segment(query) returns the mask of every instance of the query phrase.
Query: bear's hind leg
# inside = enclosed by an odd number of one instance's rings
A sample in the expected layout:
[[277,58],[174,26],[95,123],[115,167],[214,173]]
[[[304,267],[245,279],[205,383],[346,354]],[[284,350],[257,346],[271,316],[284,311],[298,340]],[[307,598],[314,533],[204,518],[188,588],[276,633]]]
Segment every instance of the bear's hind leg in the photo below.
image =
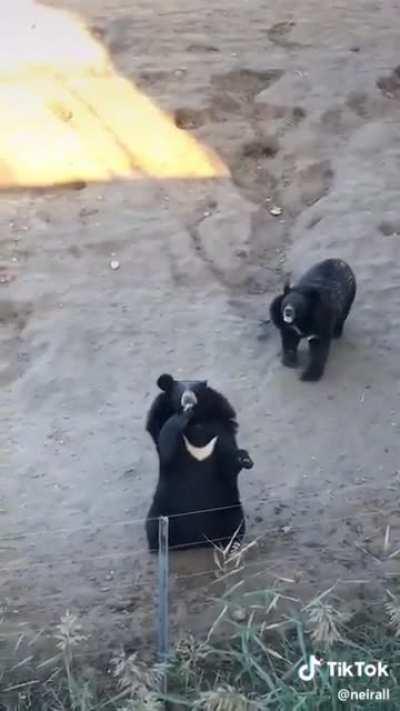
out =
[[157,553],[159,548],[159,522],[158,518],[154,518],[149,516],[146,521],[146,532],[148,544],[149,549],[151,553]]
[[225,522],[220,524],[221,528],[218,535],[213,540],[213,544],[224,549],[230,546],[230,550],[240,549],[246,530],[246,526],[244,516],[242,511],[240,519],[235,515],[231,516],[227,516]]
[[353,300],[354,299],[349,299],[349,300],[344,311],[340,320],[336,325],[333,332],[333,336],[336,338],[340,338],[342,335],[345,322],[349,315],[351,308]]
[[342,336],[344,325],[348,317],[355,298],[356,290],[355,283],[348,298],[340,319],[336,325],[333,332],[333,336],[336,338],[340,338]]
[[337,339],[341,338],[341,337],[343,333],[344,324],[344,320],[343,319],[337,323],[333,331],[333,337]]
[[[169,516],[168,547],[172,550],[177,548],[187,546],[191,539],[187,540],[187,536],[185,531],[180,522],[180,517],[176,518],[173,514]],[[148,546],[151,553],[157,553],[159,549],[159,517],[155,517],[149,513],[146,523],[146,530]]]

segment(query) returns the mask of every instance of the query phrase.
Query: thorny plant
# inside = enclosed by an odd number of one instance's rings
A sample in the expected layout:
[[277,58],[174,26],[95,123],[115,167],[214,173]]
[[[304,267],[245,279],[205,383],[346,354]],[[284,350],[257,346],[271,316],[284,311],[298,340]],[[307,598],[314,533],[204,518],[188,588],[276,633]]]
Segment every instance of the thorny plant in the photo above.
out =
[[131,699],[126,702],[122,707],[118,707],[118,711],[164,711],[164,707],[162,702],[158,701],[154,696],[149,695],[146,699],[142,700],[137,700]]
[[395,637],[400,637],[400,602],[398,598],[389,591],[387,592],[391,600],[385,603],[385,610],[389,618],[389,625],[394,631]]
[[194,704],[193,709],[197,711],[256,711],[260,706],[251,700],[244,694],[239,692],[229,685],[219,687],[215,690],[200,693],[198,700]]
[[186,688],[193,681],[201,665],[206,659],[210,652],[210,648],[206,642],[197,640],[193,635],[190,634],[179,639],[175,647],[175,665]]
[[245,546],[242,546],[237,539],[238,529],[233,535],[231,539],[228,543],[225,548],[213,545],[214,550],[213,553],[214,560],[216,567],[216,572],[217,578],[221,579],[244,570],[244,562],[243,560],[248,551],[255,547],[257,543],[256,539]]
[[310,636],[313,642],[323,647],[330,648],[336,643],[344,641],[344,625],[350,618],[349,613],[340,611],[331,603],[326,600],[327,596],[332,592],[334,586],[323,593],[309,603],[304,609],[307,615]]
[[57,642],[57,647],[60,651],[63,661],[67,677],[68,685],[71,694],[74,687],[72,671],[73,654],[73,650],[80,647],[82,643],[86,641],[87,637],[82,632],[82,626],[78,619],[77,615],[71,614],[68,610],[57,626],[57,631],[55,635]]
[[[130,700],[135,702],[135,711],[160,711],[163,707],[159,699],[159,691],[163,678],[167,672],[167,668],[165,664],[156,664],[150,667],[139,660],[137,652],[129,655],[122,651],[112,660],[113,666],[113,675],[117,680],[118,685],[121,690]],[[129,705],[124,708],[130,708]]]
[[[239,574],[244,572],[245,568],[245,557],[249,551],[257,545],[257,539],[244,546],[237,540],[237,535],[240,529],[237,529],[228,543],[224,548],[219,546],[213,545],[213,555],[216,568],[216,582],[225,584],[225,592],[223,597],[227,600],[232,598],[233,593],[243,585],[244,581],[244,576]],[[226,603],[222,611],[210,629],[206,640],[209,641],[218,626],[228,611],[232,606]],[[237,605],[235,609],[231,610],[234,618],[236,617],[237,621],[243,621],[246,617],[246,611],[241,605]],[[228,586],[232,579],[233,583],[230,588]]]

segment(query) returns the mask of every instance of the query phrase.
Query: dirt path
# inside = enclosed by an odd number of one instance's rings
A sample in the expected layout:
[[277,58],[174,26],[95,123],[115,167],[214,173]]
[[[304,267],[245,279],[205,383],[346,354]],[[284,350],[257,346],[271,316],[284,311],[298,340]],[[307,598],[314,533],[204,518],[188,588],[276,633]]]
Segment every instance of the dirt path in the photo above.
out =
[[[2,419],[3,447],[0,496],[1,597],[7,614],[2,655],[13,662],[15,639],[43,627],[47,631],[67,608],[80,612],[100,652],[124,642],[132,647],[153,633],[155,579],[154,562],[147,556],[142,522],[155,484],[156,462],[143,422],[160,372],[191,377],[204,376],[229,396],[240,414],[240,443],[250,451],[257,466],[240,480],[250,536],[263,536],[257,559],[267,571],[296,579],[296,594],[324,588],[337,579],[369,581],[367,585],[347,585],[348,597],[355,602],[362,591],[390,586],[395,592],[400,572],[396,558],[381,561],[386,527],[390,525],[392,551],[400,546],[398,510],[399,440],[400,213],[398,192],[400,157],[400,80],[397,73],[399,1],[359,5],[303,0],[293,10],[293,3],[232,2],[134,2],[93,0],[84,21],[109,49],[117,69],[203,143],[215,149],[230,168],[232,179],[202,181],[146,180],[31,193],[3,193],[0,203],[2,273],[16,278],[0,285]],[[276,333],[258,324],[285,271],[298,271],[326,254],[350,259],[359,280],[359,295],[343,341],[334,348],[324,380],[316,386],[300,383],[295,373],[280,368]],[[190,556],[174,561],[173,618],[176,628],[190,624],[197,630],[207,623],[199,578],[189,576],[211,566],[207,556]],[[81,1],[52,3],[79,12]],[[283,207],[280,218],[269,214],[272,205]],[[121,262],[118,271],[109,269],[112,258]]]

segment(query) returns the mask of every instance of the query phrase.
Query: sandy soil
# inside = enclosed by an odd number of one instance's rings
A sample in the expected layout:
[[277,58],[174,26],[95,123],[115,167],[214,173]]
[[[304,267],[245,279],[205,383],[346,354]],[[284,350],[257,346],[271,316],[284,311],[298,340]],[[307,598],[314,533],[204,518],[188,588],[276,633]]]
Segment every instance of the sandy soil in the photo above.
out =
[[[399,457],[400,208],[399,203],[400,134],[400,80],[397,72],[399,1],[352,3],[315,0],[229,2],[92,0],[83,18],[108,49],[119,72],[176,119],[177,125],[219,153],[232,177],[210,180],[138,180],[42,191],[4,192],[0,200],[2,282],[0,286],[2,435],[0,506],[1,597],[6,612],[1,655],[13,664],[15,640],[52,626],[67,608],[79,612],[93,637],[93,653],[105,652],[122,643],[133,649],[142,637],[154,642],[156,570],[146,551],[143,522],[155,482],[156,458],[144,429],[145,412],[155,394],[155,378],[164,370],[185,377],[204,377],[228,395],[240,414],[240,442],[253,456],[256,468],[241,475],[241,489],[248,519],[248,537],[262,536],[255,560],[267,576],[282,575],[295,580],[291,592],[306,596],[336,581],[367,581],[341,584],[352,603],[387,586],[396,591],[400,572],[398,558],[386,559],[382,548],[386,529],[390,525],[390,552],[400,547],[398,507]],[[296,373],[280,367],[278,335],[259,321],[267,317],[267,304],[287,271],[296,274],[323,256],[341,256],[352,264],[359,282],[358,297],[342,341],[334,347],[324,379],[316,385],[300,383]],[[189,554],[174,559],[171,586],[173,629],[202,629],[208,622],[204,607],[211,575],[199,575],[212,566],[206,554]],[[81,12],[82,2],[62,0],[52,5]],[[281,217],[269,214],[273,204],[283,208]],[[120,260],[120,270],[109,269],[112,258]]]

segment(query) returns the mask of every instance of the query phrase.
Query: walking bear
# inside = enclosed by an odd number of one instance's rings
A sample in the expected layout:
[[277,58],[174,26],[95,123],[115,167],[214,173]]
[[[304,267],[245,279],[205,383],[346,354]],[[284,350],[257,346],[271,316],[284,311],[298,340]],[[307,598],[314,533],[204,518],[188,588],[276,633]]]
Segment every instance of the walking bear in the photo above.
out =
[[319,262],[306,272],[295,286],[285,285],[283,293],[275,298],[270,305],[271,320],[280,331],[282,346],[282,364],[288,367],[295,367],[297,363],[297,351],[300,340],[306,337],[309,343],[309,364],[301,376],[303,381],[318,381],[323,374],[328,356],[332,338],[339,338],[342,334],[344,323],[351,309],[356,293],[356,278],[350,266],[341,259],[335,258]]
[[207,385],[207,381],[178,381],[168,374],[163,374],[158,378],[157,385],[162,391],[155,399],[148,413],[146,429],[154,441],[159,459],[159,476],[156,489],[146,522],[146,530],[149,548],[153,552],[158,550],[158,516],[169,516],[169,546],[175,548],[188,548],[227,544],[237,531],[236,541],[241,541],[245,531],[244,515],[238,488],[238,475],[243,468],[248,469],[253,468],[253,463],[247,451],[238,448],[236,441],[238,426],[234,409],[224,396]]

